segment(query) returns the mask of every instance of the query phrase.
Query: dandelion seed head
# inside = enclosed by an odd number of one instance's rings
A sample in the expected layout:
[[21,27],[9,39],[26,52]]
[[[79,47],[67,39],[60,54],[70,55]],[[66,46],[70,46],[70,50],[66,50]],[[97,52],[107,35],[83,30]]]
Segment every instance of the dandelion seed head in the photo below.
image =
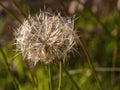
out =
[[20,27],[19,27],[15,33],[16,44],[17,50],[21,52],[23,57],[27,60],[28,60],[33,63],[34,63],[34,65],[39,61],[45,64],[49,63],[55,60],[56,58],[56,57],[60,59],[63,58],[67,58],[69,52],[72,52],[72,48],[78,43],[76,42],[77,36],[76,32],[74,29],[74,19],[72,19],[69,17],[62,17],[60,14],[56,15],[52,15],[47,12],[43,12],[41,11],[39,15],[33,16],[29,16],[28,19],[24,20],[24,21]]

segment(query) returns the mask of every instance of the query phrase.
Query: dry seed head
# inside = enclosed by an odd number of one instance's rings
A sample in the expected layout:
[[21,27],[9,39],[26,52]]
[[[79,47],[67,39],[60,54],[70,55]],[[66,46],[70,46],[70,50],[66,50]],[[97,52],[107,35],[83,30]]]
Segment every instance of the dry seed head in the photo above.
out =
[[18,28],[15,34],[16,44],[17,50],[20,51],[25,59],[30,61],[30,62],[34,63],[34,65],[39,61],[44,63],[45,64],[51,62],[57,58],[61,59],[62,58],[67,58],[69,52],[73,51],[72,49],[77,43],[76,41],[78,37],[75,30],[74,29],[74,19],[72,19],[69,17],[63,17],[59,15],[61,14],[56,15],[52,15],[46,12],[42,12],[41,10],[40,14],[32,17],[33,16],[29,16],[28,19],[24,20],[23,24]]

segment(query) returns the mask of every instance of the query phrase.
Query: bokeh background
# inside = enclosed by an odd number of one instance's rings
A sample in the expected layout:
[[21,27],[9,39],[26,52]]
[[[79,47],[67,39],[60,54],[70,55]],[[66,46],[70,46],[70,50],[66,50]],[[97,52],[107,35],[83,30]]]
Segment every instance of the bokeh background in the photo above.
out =
[[[29,66],[18,52],[16,52],[14,32],[15,32],[16,28],[20,26],[19,20],[22,22],[24,18],[29,16],[29,14],[33,15],[37,13],[41,10],[44,10],[54,14],[60,12],[62,16],[66,17],[70,16],[71,17],[75,17],[75,27],[79,32],[80,35],[83,39],[86,45],[86,47],[95,67],[98,77],[102,85],[103,90],[120,90],[120,0],[0,0],[0,90],[49,90],[49,80],[48,73],[49,71],[47,65],[43,65],[39,62],[34,68],[34,69]],[[80,54],[80,56],[78,55],[71,56],[70,60],[65,63],[65,67],[76,82],[82,90],[99,90],[96,81],[89,64],[81,48],[79,48],[78,51]],[[58,90],[58,79],[59,71],[58,73],[59,68],[57,64],[53,63],[51,67],[53,87],[54,90]],[[62,83],[61,90],[77,90],[73,84],[70,80],[68,76],[63,72]]]

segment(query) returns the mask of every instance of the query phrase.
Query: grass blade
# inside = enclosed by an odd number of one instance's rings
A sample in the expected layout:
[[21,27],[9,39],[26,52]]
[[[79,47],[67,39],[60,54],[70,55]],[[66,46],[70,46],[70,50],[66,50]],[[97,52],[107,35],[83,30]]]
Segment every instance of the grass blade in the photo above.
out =
[[22,21],[17,17],[19,16],[17,16],[7,8],[0,2],[0,6],[7,12],[11,15],[20,23],[22,23]]
[[89,64],[93,72],[93,74],[95,78],[100,89],[101,90],[102,90],[102,87],[97,75],[95,68],[93,64],[93,62],[90,56],[89,55],[85,45],[81,37],[80,38],[80,44],[85,54]]
[[62,78],[62,61],[60,61],[59,64],[59,83],[58,90],[61,90],[61,86]]
[[51,67],[50,63],[48,66],[49,72],[49,90],[53,90],[53,86],[52,79]]

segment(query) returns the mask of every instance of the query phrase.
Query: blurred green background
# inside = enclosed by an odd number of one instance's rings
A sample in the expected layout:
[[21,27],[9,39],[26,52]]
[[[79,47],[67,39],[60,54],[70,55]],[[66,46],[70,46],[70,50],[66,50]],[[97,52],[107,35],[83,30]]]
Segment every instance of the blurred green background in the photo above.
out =
[[[72,17],[75,16],[75,26],[86,45],[89,54],[92,59],[94,65],[97,72],[97,75],[102,85],[103,90],[120,90],[120,0],[0,0],[0,90],[49,90],[49,74],[48,76],[49,71],[47,65],[43,65],[39,63],[33,68],[35,69],[30,68],[28,64],[24,61],[20,53],[15,51],[16,50],[14,38],[14,32],[17,27],[21,24],[18,22],[17,18],[23,21],[25,15],[26,19],[28,14],[34,15],[35,13],[39,13],[40,10],[45,10],[52,13],[57,14],[55,13],[60,12],[62,16],[68,16]],[[100,90],[97,84],[94,76],[82,49],[80,47],[78,50],[81,56],[77,55],[71,56],[70,60],[65,63],[65,67],[68,71],[71,76],[76,82],[82,90]],[[59,66],[53,63],[51,67],[53,90],[58,90],[58,86]],[[70,80],[68,76],[63,71],[63,75],[62,79],[61,90],[77,90],[73,84]],[[5,7],[1,6],[4,5]]]

